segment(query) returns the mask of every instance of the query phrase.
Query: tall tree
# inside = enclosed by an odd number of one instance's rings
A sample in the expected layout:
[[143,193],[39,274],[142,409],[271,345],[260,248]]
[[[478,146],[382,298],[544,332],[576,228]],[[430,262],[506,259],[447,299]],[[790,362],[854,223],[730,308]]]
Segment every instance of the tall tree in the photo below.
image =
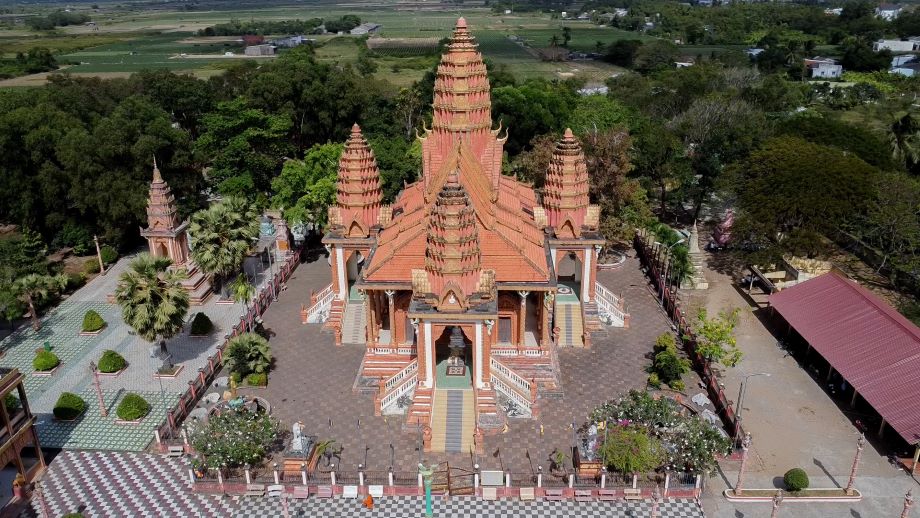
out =
[[720,311],[716,317],[709,317],[705,309],[700,308],[696,321],[693,326],[697,341],[695,350],[709,362],[719,362],[729,367],[734,366],[741,360],[743,354],[737,347],[737,341],[735,335],[735,329],[737,325],[740,310],[736,308],[730,311]]
[[189,296],[181,283],[188,278],[185,269],[174,270],[169,268],[171,260],[164,257],[154,257],[144,252],[131,262],[128,269],[120,275],[115,292],[116,303],[121,307],[123,319],[139,336],[152,343],[159,340],[160,348],[164,355],[167,353],[166,341],[178,334],[183,327],[189,307]]
[[286,161],[280,175],[271,183],[274,194],[271,201],[275,207],[283,208],[285,217],[289,221],[312,222],[321,226],[325,224],[329,207],[335,200],[338,163],[344,148],[343,144],[328,144],[316,145],[307,150],[303,160],[290,160]]
[[54,276],[32,273],[16,280],[13,284],[12,289],[27,306],[33,329],[37,331],[42,326],[38,316],[36,305],[47,299],[51,296],[64,290],[67,285],[67,277],[63,275]]
[[238,197],[230,197],[192,215],[189,227],[191,256],[199,267],[208,274],[214,276],[215,286],[221,286],[229,276],[239,271],[247,253],[252,248],[254,240],[258,237],[258,213],[245,199]]

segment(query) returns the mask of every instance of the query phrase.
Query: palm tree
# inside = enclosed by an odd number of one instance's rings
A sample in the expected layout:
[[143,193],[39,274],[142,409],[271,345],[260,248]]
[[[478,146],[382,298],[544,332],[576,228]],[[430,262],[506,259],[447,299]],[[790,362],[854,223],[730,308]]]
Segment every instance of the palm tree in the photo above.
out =
[[41,326],[35,305],[45,299],[52,295],[63,291],[66,287],[68,281],[65,275],[50,276],[32,273],[18,279],[13,284],[13,290],[28,307],[29,315],[32,321],[32,326],[35,331],[39,330]]
[[115,292],[115,299],[121,308],[124,321],[130,326],[143,338],[152,343],[159,339],[161,351],[166,354],[166,341],[181,332],[189,307],[189,297],[181,282],[187,279],[187,273],[184,269],[172,270],[168,268],[171,264],[171,260],[165,257],[156,257],[143,253],[131,262],[128,270],[121,274]]
[[[244,303],[248,314],[249,312],[249,301],[254,297],[256,292],[255,288],[244,275],[239,275],[230,286],[230,290],[233,296],[234,301]],[[247,318],[247,323],[249,327],[249,331],[252,332],[252,324]]]
[[560,40],[559,36],[555,34],[553,34],[550,39],[550,46],[554,48],[557,47]]
[[253,333],[244,333],[230,340],[224,352],[224,364],[229,366],[231,372],[239,373],[241,378],[251,373],[267,373],[271,363],[271,355],[269,343],[265,338]]
[[901,117],[895,119],[889,127],[888,138],[893,158],[900,163],[908,167],[920,160],[920,125],[909,112]]
[[230,197],[192,215],[189,228],[191,256],[203,271],[215,277],[215,286],[220,286],[221,281],[239,270],[246,255],[252,246],[252,242],[258,235],[258,224],[256,211],[244,199],[237,197]]

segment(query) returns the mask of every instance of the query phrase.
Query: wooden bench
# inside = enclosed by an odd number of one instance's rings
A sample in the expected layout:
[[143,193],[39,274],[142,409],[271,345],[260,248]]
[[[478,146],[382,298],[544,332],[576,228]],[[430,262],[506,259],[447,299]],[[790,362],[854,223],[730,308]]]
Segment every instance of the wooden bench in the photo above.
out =
[[565,499],[564,493],[564,489],[546,489],[544,492],[544,499],[552,501],[561,501]]
[[333,494],[333,490],[332,486],[318,486],[317,491],[317,498],[332,498]]
[[582,502],[593,501],[594,499],[591,490],[575,490],[575,500]]
[[299,485],[294,487],[292,492],[288,496],[295,499],[305,499],[309,497],[309,486],[303,486]]
[[168,456],[173,457],[180,457],[184,455],[185,451],[184,446],[180,445],[170,445],[168,448]]
[[602,490],[598,490],[598,500],[603,501],[613,501],[617,500],[616,490],[604,489],[600,489]]
[[636,488],[627,488],[623,490],[624,492],[624,497],[626,501],[633,500],[641,500],[641,490]]
[[271,485],[266,488],[268,497],[280,497],[284,492],[284,486],[280,484],[276,485]]
[[520,489],[520,501],[535,501],[535,493],[534,488],[530,487],[524,487]]
[[486,500],[491,501],[497,500],[497,488],[493,487],[483,487],[481,496],[482,500]]
[[266,489],[264,484],[250,484],[246,486],[246,490],[245,497],[263,497],[265,494],[265,489]]
[[358,499],[358,486],[354,485],[344,485],[343,488],[342,498],[349,499]]

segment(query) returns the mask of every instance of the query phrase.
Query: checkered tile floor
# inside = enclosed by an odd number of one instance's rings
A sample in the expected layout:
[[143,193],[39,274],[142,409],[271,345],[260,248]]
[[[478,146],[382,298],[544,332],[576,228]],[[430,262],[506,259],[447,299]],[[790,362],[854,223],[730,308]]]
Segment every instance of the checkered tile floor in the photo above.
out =
[[[85,517],[104,518],[182,518],[186,517],[221,518],[232,516],[236,504],[230,499],[191,493],[183,460],[158,455],[130,453],[64,451],[55,457],[42,481],[46,501],[51,511],[51,516],[58,517],[80,510]],[[26,511],[21,517],[33,518],[41,515],[38,502],[33,500],[33,509]]]
[[[647,503],[601,502],[550,502],[546,501],[526,502],[503,500],[488,502],[476,499],[455,497],[449,500],[435,499],[433,509],[435,517],[461,518],[474,517],[507,518],[556,518],[560,517],[579,518],[599,517],[622,518],[645,518],[651,516],[651,504]],[[349,518],[354,517],[413,518],[424,515],[424,500],[419,497],[390,497],[377,500],[373,510],[363,508],[360,500],[346,500],[339,498],[332,500],[311,499],[289,504],[289,517]],[[243,500],[233,518],[256,518],[284,516],[281,504],[277,499],[265,498]],[[662,503],[659,508],[661,518],[703,518],[704,514],[692,500],[677,500]]]

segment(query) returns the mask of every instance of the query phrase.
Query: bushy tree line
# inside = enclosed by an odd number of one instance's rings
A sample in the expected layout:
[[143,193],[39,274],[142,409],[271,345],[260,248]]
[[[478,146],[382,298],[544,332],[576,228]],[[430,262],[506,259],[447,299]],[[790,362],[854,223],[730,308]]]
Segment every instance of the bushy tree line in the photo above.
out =
[[312,18],[307,20],[256,20],[242,21],[235,18],[228,23],[219,24],[199,30],[198,35],[203,36],[225,36],[260,35],[293,35],[312,34],[324,21],[320,18]]

